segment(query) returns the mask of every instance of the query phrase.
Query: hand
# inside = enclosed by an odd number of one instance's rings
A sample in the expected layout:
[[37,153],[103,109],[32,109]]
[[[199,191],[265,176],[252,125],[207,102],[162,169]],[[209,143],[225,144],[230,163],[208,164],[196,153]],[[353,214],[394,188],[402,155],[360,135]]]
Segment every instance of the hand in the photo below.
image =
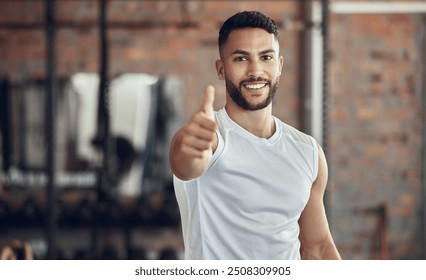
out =
[[213,86],[209,85],[205,89],[203,101],[198,112],[193,115],[192,116],[187,124],[183,128],[181,151],[186,154],[198,158],[203,158],[207,152],[212,153],[216,139],[216,131],[217,125],[215,121],[214,110],[213,106],[215,95],[215,90]]
[[10,245],[7,245],[2,248],[1,247],[0,254],[0,260],[16,260],[17,258],[16,254],[13,249]]
[[12,240],[11,242],[2,248],[1,247],[0,254],[0,260],[16,260],[21,259],[30,260],[34,258],[32,249],[29,243],[25,241],[16,240]]

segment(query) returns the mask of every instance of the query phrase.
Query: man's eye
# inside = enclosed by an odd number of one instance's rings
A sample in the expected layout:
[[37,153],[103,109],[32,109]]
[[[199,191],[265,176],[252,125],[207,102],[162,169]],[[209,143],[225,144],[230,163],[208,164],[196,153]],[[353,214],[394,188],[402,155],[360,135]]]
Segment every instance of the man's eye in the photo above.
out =
[[269,55],[266,55],[262,56],[262,59],[265,60],[272,60],[273,58],[273,56]]
[[247,58],[245,57],[238,57],[234,58],[234,61],[240,62],[245,61],[247,61]]

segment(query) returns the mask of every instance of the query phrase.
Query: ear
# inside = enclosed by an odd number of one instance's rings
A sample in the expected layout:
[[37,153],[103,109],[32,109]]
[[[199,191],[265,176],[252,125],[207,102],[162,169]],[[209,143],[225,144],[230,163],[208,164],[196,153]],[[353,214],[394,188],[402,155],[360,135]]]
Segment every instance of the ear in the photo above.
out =
[[224,80],[225,78],[224,68],[223,61],[219,59],[217,59],[215,64],[217,72],[218,77],[220,80]]
[[284,60],[283,56],[280,56],[279,61],[279,75],[281,75],[284,62]]

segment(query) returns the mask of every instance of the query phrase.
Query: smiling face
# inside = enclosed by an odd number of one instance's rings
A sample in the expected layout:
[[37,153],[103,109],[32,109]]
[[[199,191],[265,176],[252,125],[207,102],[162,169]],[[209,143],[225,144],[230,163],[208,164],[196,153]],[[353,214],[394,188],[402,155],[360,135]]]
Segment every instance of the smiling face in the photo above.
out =
[[221,47],[220,52],[221,59],[216,62],[216,67],[219,78],[225,80],[227,92],[227,102],[232,102],[236,104],[241,108],[245,110],[260,110],[270,105],[277,89],[283,63],[283,58],[279,54],[279,43],[273,35],[260,28],[244,28],[233,30],[230,34],[225,44]]

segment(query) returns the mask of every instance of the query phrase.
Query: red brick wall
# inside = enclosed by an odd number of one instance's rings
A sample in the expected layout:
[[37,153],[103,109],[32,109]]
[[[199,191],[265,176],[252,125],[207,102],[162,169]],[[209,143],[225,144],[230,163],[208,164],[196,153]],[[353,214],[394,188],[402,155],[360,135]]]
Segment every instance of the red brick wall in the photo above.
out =
[[333,15],[331,19],[331,62],[330,66],[331,108],[330,115],[331,133],[329,137],[332,186],[332,203],[331,216],[336,239],[344,258],[357,259],[378,258],[377,214],[362,214],[359,210],[378,207],[383,201],[389,204],[388,233],[390,249],[390,257],[395,259],[416,258],[421,257],[421,142],[422,82],[423,75],[422,70],[422,24],[421,15],[383,14],[366,14],[362,15]]

